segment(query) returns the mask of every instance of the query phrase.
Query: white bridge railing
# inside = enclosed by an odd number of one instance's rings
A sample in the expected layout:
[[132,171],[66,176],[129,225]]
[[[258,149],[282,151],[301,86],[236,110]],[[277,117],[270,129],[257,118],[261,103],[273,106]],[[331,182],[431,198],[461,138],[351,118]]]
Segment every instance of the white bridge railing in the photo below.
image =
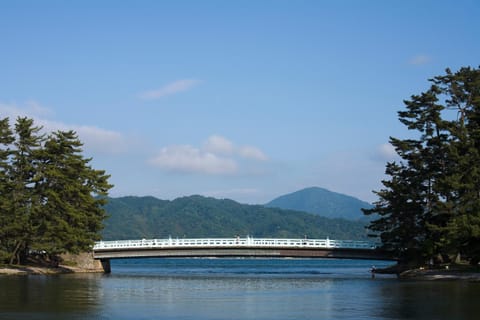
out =
[[161,248],[169,249],[182,248],[239,248],[244,247],[281,248],[331,248],[354,249],[375,249],[376,244],[368,241],[340,240],[332,240],[328,238],[324,239],[284,239],[262,238],[255,238],[251,237],[241,238],[183,238],[153,239],[131,240],[104,241],[96,242],[93,249],[95,251],[118,249],[138,249]]

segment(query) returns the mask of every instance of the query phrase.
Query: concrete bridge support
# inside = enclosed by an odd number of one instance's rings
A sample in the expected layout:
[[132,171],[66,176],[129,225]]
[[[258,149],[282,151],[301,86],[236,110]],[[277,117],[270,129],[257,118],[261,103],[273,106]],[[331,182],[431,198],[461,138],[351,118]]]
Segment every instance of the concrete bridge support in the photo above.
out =
[[100,261],[103,269],[104,271],[104,273],[111,273],[111,268],[110,259],[101,259]]

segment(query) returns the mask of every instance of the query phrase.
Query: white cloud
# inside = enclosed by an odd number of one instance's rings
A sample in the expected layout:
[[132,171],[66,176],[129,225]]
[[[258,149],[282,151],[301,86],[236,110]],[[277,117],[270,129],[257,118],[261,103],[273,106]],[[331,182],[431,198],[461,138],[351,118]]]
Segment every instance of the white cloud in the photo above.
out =
[[385,143],[377,147],[376,158],[380,159],[382,161],[391,161],[397,158],[398,158],[398,156],[396,152],[394,147],[389,143]]
[[259,149],[253,146],[236,146],[234,143],[223,137],[218,135],[211,135],[204,144],[204,149],[213,153],[217,154],[233,156],[238,156],[242,158],[260,161],[265,161],[269,158]]
[[413,57],[409,60],[409,64],[414,65],[424,65],[430,62],[431,61],[431,57],[427,55],[421,54],[420,54]]
[[238,168],[237,164],[233,159],[221,157],[213,153],[198,149],[189,145],[179,145],[177,146],[171,146],[163,148],[157,156],[150,160],[150,163],[161,168],[169,171],[194,173],[215,174],[233,174],[237,172]]
[[175,94],[181,92],[189,90],[201,82],[199,80],[191,79],[183,79],[168,84],[160,88],[143,92],[139,94],[139,98],[146,100],[152,100]]
[[10,104],[0,103],[0,117],[4,118],[9,117],[12,122],[18,117],[25,117],[34,118],[50,116],[54,113],[51,109],[41,106],[38,102],[31,100],[26,102],[25,102],[23,106],[18,106],[15,104]]
[[197,147],[189,145],[178,145],[168,146],[161,149],[158,155],[150,160],[151,164],[167,171],[189,173],[197,173],[217,175],[227,174],[228,175],[240,173],[240,166],[243,165],[250,165],[241,170],[245,174],[251,175],[252,173],[259,171],[251,169],[252,163],[245,163],[240,160],[244,159],[262,161],[268,160],[266,156],[259,148],[251,146],[237,146],[232,142],[224,137],[217,135],[211,135],[201,147]]
[[207,140],[204,145],[204,149],[211,152],[221,154],[227,155],[231,155],[234,151],[234,146],[232,142],[225,138],[221,136],[217,135],[211,135]]
[[266,155],[259,149],[255,147],[251,146],[243,146],[239,148],[238,149],[238,154],[244,158],[262,161],[266,161],[268,159]]
[[81,141],[83,141],[88,151],[94,151],[98,153],[117,154],[127,152],[130,144],[124,136],[124,135],[119,132],[104,129],[92,126],[73,126],[72,129],[77,132],[79,136]]
[[30,101],[21,106],[13,104],[4,104],[0,103],[0,113],[1,117],[9,117],[12,125],[17,117],[26,117],[34,119],[34,124],[42,127],[46,133],[59,130],[63,131],[72,130],[78,134],[79,138],[84,144],[84,150],[90,153],[115,154],[128,151],[128,140],[120,133],[115,131],[103,129],[95,126],[68,124],[47,119],[47,117],[53,114],[51,110],[42,106],[38,103],[34,101]]

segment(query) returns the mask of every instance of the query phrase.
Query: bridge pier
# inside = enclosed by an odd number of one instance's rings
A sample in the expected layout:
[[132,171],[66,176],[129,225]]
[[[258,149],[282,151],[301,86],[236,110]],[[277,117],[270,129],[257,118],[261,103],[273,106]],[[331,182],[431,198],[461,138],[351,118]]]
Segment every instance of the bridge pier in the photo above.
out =
[[111,268],[110,259],[101,259],[100,261],[103,269],[104,271],[104,273],[111,273]]

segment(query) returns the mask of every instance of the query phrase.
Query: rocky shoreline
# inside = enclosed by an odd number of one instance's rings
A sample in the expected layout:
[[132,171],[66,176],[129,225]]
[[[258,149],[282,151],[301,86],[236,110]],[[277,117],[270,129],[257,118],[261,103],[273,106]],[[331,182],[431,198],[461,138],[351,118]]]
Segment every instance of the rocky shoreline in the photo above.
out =
[[58,274],[81,273],[104,273],[103,269],[87,269],[69,266],[65,266],[61,265],[57,267],[33,266],[25,265],[27,266],[19,266],[16,265],[12,266],[6,266],[0,267],[0,275],[53,275]]
[[480,282],[480,272],[468,271],[459,270],[437,269],[430,270],[430,269],[411,269],[403,272],[399,274],[399,279],[429,280],[463,280]]
[[100,261],[93,259],[93,253],[82,253],[80,254],[65,254],[60,257],[61,263],[57,266],[54,267],[44,263],[36,262],[38,263],[33,262],[26,265],[8,265],[0,266],[0,275],[53,275],[58,274],[81,273],[103,273],[104,270]]
[[434,268],[427,268],[423,267],[417,268],[409,268],[405,266],[397,265],[387,268],[374,270],[376,274],[389,274],[396,275],[400,279],[425,280],[457,280],[480,281],[480,269],[471,266],[463,265],[447,265]]
[[[105,273],[100,261],[93,260],[93,256],[90,252],[77,255],[65,255],[61,257],[64,263],[56,267],[32,264],[30,265],[10,265],[0,266],[0,275],[49,275],[79,273]],[[428,269],[422,268],[407,269],[397,266],[387,268],[374,270],[376,274],[395,274],[400,279],[423,280],[459,280],[480,282],[480,270],[477,268],[469,268],[461,267]]]

